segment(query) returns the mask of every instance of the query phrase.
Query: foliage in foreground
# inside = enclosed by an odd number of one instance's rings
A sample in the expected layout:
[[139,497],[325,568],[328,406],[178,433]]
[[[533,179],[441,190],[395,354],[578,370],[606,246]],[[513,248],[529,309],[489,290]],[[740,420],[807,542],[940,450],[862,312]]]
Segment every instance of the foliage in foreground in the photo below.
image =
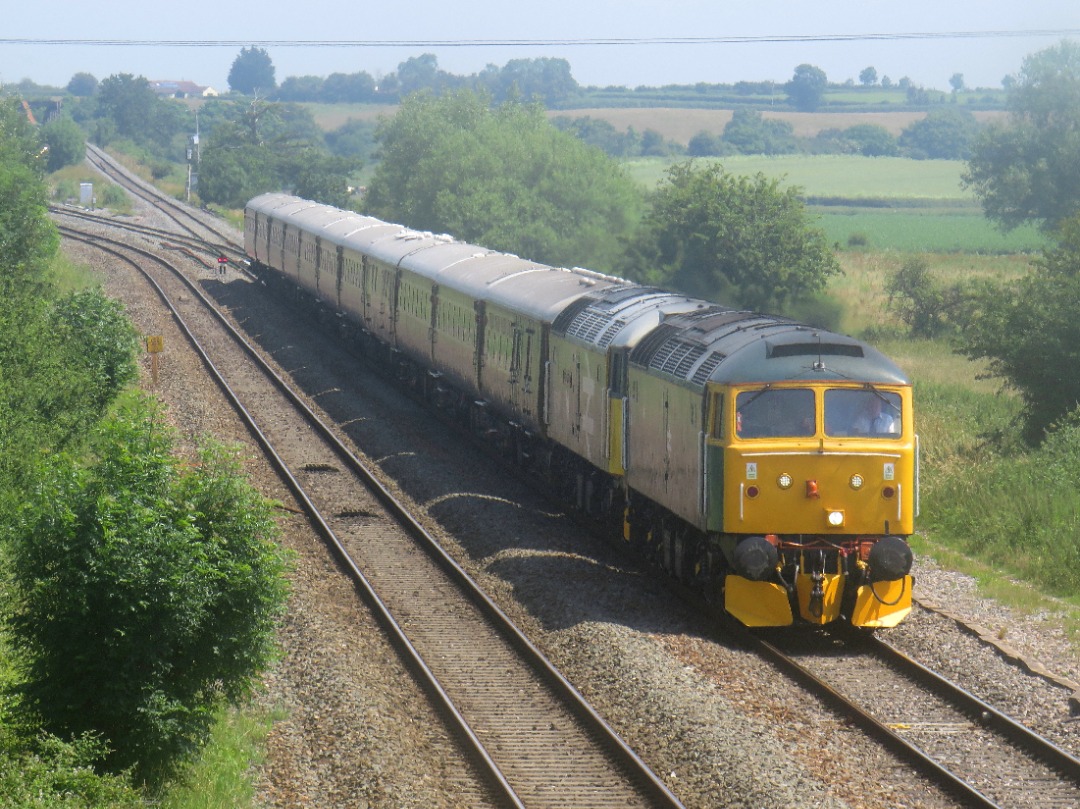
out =
[[1065,223],[1060,232],[1060,244],[1032,263],[1032,272],[1012,285],[990,288],[973,297],[962,330],[962,351],[971,358],[988,360],[991,371],[1019,393],[1024,403],[1024,435],[1033,445],[1043,440],[1045,431],[1080,405],[1080,376],[1074,371],[1080,364],[1080,322],[1075,315],[1080,305],[1080,216]]
[[1080,531],[1080,413],[1074,412],[1054,426],[1039,449],[994,449],[992,444],[983,444],[981,451],[951,458],[942,464],[935,464],[925,477],[923,528],[929,528],[950,545],[990,565],[1019,576],[1058,596],[1075,596],[1080,590],[1080,544],[1074,540]]
[[285,558],[273,541],[276,529],[268,504],[241,478],[238,460],[224,448],[208,443],[196,464],[184,466],[174,456],[172,435],[145,401],[139,399],[121,408],[92,435],[94,461],[87,466],[64,454],[53,459],[10,536],[13,603],[9,607],[12,638],[24,664],[23,705],[45,730],[63,738],[99,733],[111,750],[103,762],[110,771],[132,769],[137,782],[158,783],[204,744],[217,706],[246,698],[274,653],[274,629],[286,601]]
[[7,809],[135,809],[146,805],[140,792],[122,775],[98,774],[92,766],[102,753],[101,745],[88,736],[69,743],[53,737],[41,737],[31,747],[0,745],[0,804]]

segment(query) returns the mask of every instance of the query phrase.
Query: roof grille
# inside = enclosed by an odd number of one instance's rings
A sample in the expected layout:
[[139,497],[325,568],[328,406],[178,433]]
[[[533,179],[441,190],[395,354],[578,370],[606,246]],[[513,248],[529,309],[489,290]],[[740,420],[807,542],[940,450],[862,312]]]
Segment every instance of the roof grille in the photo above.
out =
[[679,378],[686,378],[690,370],[698,359],[704,355],[706,349],[699,344],[690,343],[680,340],[671,340],[663,345],[650,360],[649,367],[670,374]]
[[574,301],[556,317],[552,325],[552,329],[558,333],[566,333],[580,313],[589,308],[594,301],[589,296],[584,296]]
[[698,369],[694,374],[692,381],[697,384],[702,385],[706,383],[712,372],[720,363],[724,359],[726,355],[720,352],[712,352],[701,364]]
[[566,335],[576,337],[589,342],[593,342],[597,336],[610,321],[603,313],[590,309],[584,311],[567,326]]

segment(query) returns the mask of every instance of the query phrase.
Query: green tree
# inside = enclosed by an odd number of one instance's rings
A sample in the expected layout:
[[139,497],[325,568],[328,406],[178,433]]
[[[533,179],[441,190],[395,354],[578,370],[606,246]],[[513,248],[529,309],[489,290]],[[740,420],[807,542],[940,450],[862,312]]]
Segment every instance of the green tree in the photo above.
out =
[[859,124],[848,128],[843,131],[843,137],[853,145],[856,152],[865,156],[893,156],[898,155],[900,150],[896,137],[883,127],[875,124]]
[[542,108],[511,103],[492,109],[485,97],[466,91],[437,98],[422,93],[405,100],[395,117],[382,125],[378,133],[383,157],[368,187],[364,208],[373,215],[421,229],[448,232],[461,239],[553,264],[590,266],[600,270],[609,269],[619,249],[618,242],[636,223],[642,199],[635,185],[608,156],[549,124]]
[[868,66],[861,71],[859,75],[859,79],[861,84],[866,87],[871,87],[877,84],[878,76],[876,69],[872,66]]
[[372,100],[375,94],[375,82],[372,76],[364,71],[352,74],[333,73],[325,79],[319,99],[331,103],[364,102]]
[[80,72],[73,75],[66,87],[67,91],[73,96],[86,97],[92,96],[97,92],[98,86],[98,81],[91,73]]
[[44,273],[59,244],[57,232],[47,215],[47,203],[43,178],[46,162],[38,131],[29,124],[15,97],[0,98],[0,166],[0,260],[3,264],[3,271],[0,275],[0,312],[9,311],[27,299],[40,296]]
[[97,96],[97,101],[100,117],[106,117],[115,123],[118,134],[136,141],[144,140],[144,135],[148,127],[158,100],[145,77],[128,74],[116,74],[108,77],[101,82]]
[[247,95],[265,95],[270,93],[276,88],[275,71],[272,61],[266,50],[252,46],[251,48],[243,47],[231,66],[227,81],[231,90]]
[[1024,404],[1024,436],[1031,443],[1042,442],[1047,429],[1076,408],[1080,402],[1080,377],[1074,371],[1080,361],[1080,320],[1075,316],[1080,304],[1080,217],[1065,221],[1058,232],[1061,243],[1033,263],[1032,272],[1013,284],[988,287],[974,299],[962,332],[961,351],[972,358],[989,360],[990,371],[1019,393]]
[[887,307],[906,324],[912,336],[931,339],[953,334],[967,321],[969,308],[976,293],[971,283],[961,282],[945,284],[936,279],[932,274],[929,263],[923,257],[909,257],[887,280],[887,290],[889,294]]
[[775,310],[821,289],[829,276],[840,271],[821,231],[811,227],[797,187],[781,189],[777,180],[770,180],[760,173],[753,177],[730,175],[718,163],[701,167],[689,162],[673,165],[653,198],[651,209],[624,256],[620,268],[621,273],[638,281],[672,287],[697,296],[760,309]]
[[815,66],[806,63],[796,66],[792,79],[787,82],[785,89],[793,105],[800,111],[815,111],[820,105],[828,85],[827,77],[824,71]]
[[773,119],[766,119],[760,111],[744,108],[734,110],[731,120],[725,125],[722,140],[743,154],[783,154],[795,152],[796,146],[793,127],[789,122]]
[[41,134],[48,147],[47,164],[47,171],[53,172],[70,165],[77,165],[84,160],[86,151],[85,134],[79,126],[69,117],[61,116],[43,125]]
[[933,109],[923,118],[911,124],[902,131],[899,140],[900,146],[908,151],[912,157],[923,159],[965,159],[970,155],[973,142],[979,133],[979,124],[970,111],[952,108]]
[[722,137],[715,135],[710,132],[703,130],[696,134],[688,141],[687,152],[691,157],[716,156],[721,155],[725,153],[725,144]]
[[308,75],[287,77],[280,85],[274,97],[279,101],[292,102],[312,102],[320,100],[323,94],[323,90],[326,80],[320,76]]
[[488,87],[497,102],[513,99],[529,102],[538,101],[550,107],[557,105],[577,93],[580,87],[572,75],[569,62],[559,58],[511,59],[494,76]]
[[989,127],[974,144],[963,181],[979,198],[986,216],[1009,230],[1026,222],[1037,223],[1049,232],[1080,211],[1080,162],[1076,159],[1080,151],[1080,44],[1064,41],[1057,46],[1040,51],[1025,59],[1018,78],[1013,84],[1008,95],[1009,120],[1007,125]]
[[348,201],[348,187],[351,177],[361,166],[357,158],[329,155],[323,135],[306,109],[297,104],[281,104],[256,99],[249,102],[238,102],[213,105],[213,128],[202,150],[198,190],[201,200],[235,208],[243,206],[251,197],[267,191],[286,188],[328,204],[345,205]]
[[442,73],[438,67],[437,58],[434,54],[426,53],[418,57],[411,57],[398,65],[397,76],[400,85],[399,92],[404,96],[424,89],[434,91],[439,89],[439,78]]
[[148,403],[137,399],[94,432],[92,463],[84,466],[65,454],[53,456],[43,481],[32,494],[9,538],[14,599],[8,610],[10,628],[25,665],[24,706],[57,736],[100,734],[112,750],[105,763],[114,772],[133,767],[137,780],[154,783],[172,772],[206,740],[216,707],[248,696],[258,676],[273,657],[275,623],[284,610],[286,559],[273,541],[276,531],[269,505],[240,477],[240,464],[233,452],[207,444],[197,464],[183,464],[174,454],[174,438]]
[[[18,498],[17,486],[25,483],[41,454],[74,445],[99,417],[114,394],[134,377],[134,334],[117,304],[109,302],[96,290],[59,297],[50,284],[48,271],[59,242],[56,231],[48,216],[38,134],[10,104],[0,104],[0,126],[9,136],[0,140],[0,368],[0,481],[0,498]],[[0,501],[0,513],[5,513],[4,502]]]
[[566,116],[557,116],[551,123],[558,129],[573,134],[584,142],[601,150],[613,157],[626,157],[640,155],[642,150],[641,137],[630,127],[621,133],[611,123],[605,120],[588,116],[573,118]]

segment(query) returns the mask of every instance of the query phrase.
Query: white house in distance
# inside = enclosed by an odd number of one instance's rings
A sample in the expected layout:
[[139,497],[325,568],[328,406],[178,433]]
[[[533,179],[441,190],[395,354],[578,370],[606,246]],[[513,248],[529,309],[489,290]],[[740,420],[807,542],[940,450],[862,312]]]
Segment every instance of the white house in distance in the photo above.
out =
[[148,82],[151,88],[158,96],[183,99],[188,98],[211,97],[220,95],[213,87],[201,86],[189,81],[157,80]]

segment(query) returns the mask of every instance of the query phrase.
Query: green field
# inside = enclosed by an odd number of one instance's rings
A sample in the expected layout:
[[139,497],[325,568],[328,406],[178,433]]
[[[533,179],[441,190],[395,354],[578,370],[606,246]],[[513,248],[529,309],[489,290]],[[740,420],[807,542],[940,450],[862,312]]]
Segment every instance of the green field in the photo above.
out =
[[[1038,252],[1047,242],[1037,229],[1029,225],[1004,234],[985,218],[974,196],[961,185],[964,161],[844,156],[785,155],[781,156],[735,156],[699,160],[720,163],[730,173],[745,175],[761,173],[785,186],[799,186],[808,201],[809,207],[830,242],[846,248],[909,252],[1006,254]],[[633,179],[650,188],[662,180],[672,159],[654,158],[626,161],[623,165]]]
[[[808,196],[854,200],[872,200],[971,201],[971,195],[961,187],[962,161],[826,155],[815,156],[797,155],[759,156],[751,154],[718,158],[698,158],[699,163],[719,162],[730,173],[752,175],[760,172],[783,183],[802,187]],[[650,188],[663,178],[669,165],[685,158],[642,158],[623,162],[630,176]]]

